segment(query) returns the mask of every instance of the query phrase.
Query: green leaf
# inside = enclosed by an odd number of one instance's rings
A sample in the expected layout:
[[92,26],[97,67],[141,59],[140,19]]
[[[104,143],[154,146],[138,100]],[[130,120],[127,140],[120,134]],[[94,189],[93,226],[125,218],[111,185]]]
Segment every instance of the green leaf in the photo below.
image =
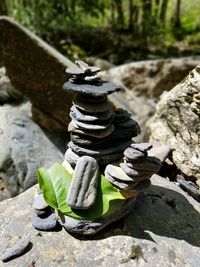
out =
[[42,168],[38,169],[37,175],[40,188],[48,205],[62,213],[77,219],[86,219],[93,220],[103,216],[111,212],[118,208],[119,202],[125,201],[124,197],[121,194],[118,189],[112,186],[103,175],[101,175],[99,183],[97,190],[98,190],[95,204],[88,210],[75,210],[68,206],[66,201],[69,187],[72,179],[72,175],[68,173],[66,169],[60,164],[56,163],[49,169]]

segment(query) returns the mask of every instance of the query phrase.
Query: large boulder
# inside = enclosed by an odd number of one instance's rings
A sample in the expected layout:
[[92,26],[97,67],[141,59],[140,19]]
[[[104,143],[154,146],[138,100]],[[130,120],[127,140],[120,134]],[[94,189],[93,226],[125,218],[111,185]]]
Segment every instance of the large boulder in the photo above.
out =
[[0,142],[1,146],[0,153],[0,176],[6,186],[6,189],[10,192],[11,196],[14,196],[30,187],[36,183],[36,169],[42,166],[50,167],[55,162],[62,162],[63,158],[63,154],[56,145],[53,144],[41,128],[31,120],[30,104],[28,103],[20,106],[16,105],[8,105],[0,106]]
[[151,143],[168,144],[171,148],[173,161],[180,170],[184,174],[192,179],[200,179],[200,65],[198,65],[185,79],[168,93],[164,94],[157,107],[156,113],[152,119],[148,122],[151,133]]
[[105,229],[103,232],[92,238],[81,238],[75,237],[67,233],[64,229],[57,232],[43,232],[35,230],[32,226],[30,221],[31,207],[36,190],[35,186],[15,198],[4,201],[0,203],[0,224],[1,228],[0,235],[0,257],[6,249],[14,244],[19,237],[29,237],[33,247],[24,255],[5,264],[0,261],[0,267],[23,267],[32,266],[31,263],[36,260],[35,266],[39,267],[94,266],[122,266],[129,267],[136,266],[140,267],[145,266],[199,266],[200,256],[200,232],[198,231],[200,222],[200,204],[190,197],[174,184],[155,174],[152,178],[153,184],[143,196],[137,204],[135,210],[119,222]]
[[110,69],[105,74],[106,77],[111,80],[115,80],[120,82],[130,90],[134,92],[139,96],[145,96],[148,98],[158,98],[164,91],[168,91],[176,85],[194,68],[200,63],[200,57],[196,56],[197,57],[190,57],[174,59],[163,59],[134,62],[126,64]]
[[40,111],[41,109],[42,116],[38,116],[37,112],[35,120],[40,120],[39,123],[43,125],[43,119],[45,115],[48,117],[50,116],[55,119],[55,123],[51,123],[52,130],[63,131],[70,120],[68,115],[72,100],[72,94],[69,94],[63,91],[62,87],[67,78],[65,71],[66,67],[74,64],[38,37],[17,23],[6,17],[0,17],[0,26],[1,46],[3,63],[6,68],[7,74],[9,77],[14,88],[20,92],[23,96],[28,98]]

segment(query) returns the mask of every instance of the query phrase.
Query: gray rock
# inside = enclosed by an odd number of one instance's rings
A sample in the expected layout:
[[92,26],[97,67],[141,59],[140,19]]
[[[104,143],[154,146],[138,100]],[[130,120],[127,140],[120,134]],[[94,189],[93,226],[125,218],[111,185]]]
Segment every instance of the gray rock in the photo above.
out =
[[103,101],[102,101],[99,103],[91,103],[83,101],[79,98],[77,97],[73,100],[73,104],[78,108],[81,110],[82,110],[89,113],[95,113],[104,112],[108,112],[109,108],[110,110],[110,105],[107,100],[107,99]]
[[132,142],[131,147],[144,153],[151,149],[152,147],[152,145],[148,143],[133,143]]
[[65,91],[70,92],[86,93],[92,96],[98,96],[108,94],[121,90],[119,86],[115,85],[115,84],[104,81],[101,81],[95,82],[95,85],[91,84],[87,84],[83,83],[84,84],[79,84],[73,83],[69,81],[70,82],[66,82],[63,87]]
[[48,167],[56,161],[62,162],[63,155],[59,150],[47,137],[40,127],[33,122],[29,117],[30,111],[30,106],[26,104],[19,106],[5,106],[0,107],[0,141],[1,145],[0,156],[0,174],[8,190],[12,196],[16,195],[32,186],[36,183],[36,172],[37,168],[44,166]]
[[105,170],[106,174],[107,173],[111,176],[117,180],[127,182],[131,182],[131,183],[135,182],[134,180],[123,171],[123,169],[118,166],[113,164],[108,164]]
[[151,134],[151,142],[156,145],[168,145],[172,150],[172,159],[174,163],[181,172],[192,179],[200,179],[200,161],[199,157],[200,153],[200,145],[199,110],[200,82],[200,65],[189,74],[187,78],[169,92],[165,94],[159,103],[155,116],[148,123]]
[[35,258],[37,267],[47,267],[86,266],[92,266],[96,267],[103,266],[145,267],[154,266],[199,266],[200,256],[200,232],[197,230],[200,224],[200,204],[181,189],[176,184],[154,174],[151,179],[152,185],[136,203],[135,208],[131,208],[130,214],[120,221],[107,228],[93,238],[91,237],[86,240],[69,234],[64,230],[57,232],[38,232],[32,227],[29,214],[33,200],[36,187],[30,189],[16,197],[4,201],[0,203],[0,224],[1,228],[0,235],[0,256],[5,250],[9,240],[20,236],[24,236],[28,233],[33,246],[30,252],[4,265],[0,260],[0,267],[27,267]]
[[148,156],[153,156],[157,158],[162,162],[164,162],[169,155],[170,155],[172,151],[170,147],[166,145],[161,145],[159,146],[153,146],[148,152]]
[[126,201],[113,203],[113,209],[109,209],[108,214],[106,214],[99,219],[93,220],[95,221],[83,220],[77,220],[68,216],[63,216],[61,217],[62,225],[65,229],[67,231],[71,233],[83,235],[89,236],[87,235],[94,235],[113,222],[118,220],[122,218],[128,214],[134,207],[136,200],[135,198],[133,198],[126,200]]
[[8,249],[7,250],[1,257],[1,259],[3,262],[7,262],[16,258],[19,257],[24,254],[30,245],[30,239],[26,237],[26,238],[19,239],[17,243]]
[[95,202],[96,197],[97,193],[97,189],[99,173],[99,167],[97,162],[94,158],[87,156],[83,156],[78,160],[75,168],[71,184],[69,190],[68,195],[67,202],[69,206],[75,209],[89,209]]
[[105,130],[111,125],[109,124],[93,124],[95,123],[91,124],[82,122],[80,122],[77,120],[73,119],[73,122],[82,130],[90,130],[92,131]]
[[114,177],[110,175],[107,171],[106,169],[105,171],[105,176],[108,181],[117,188],[121,190],[125,190],[125,191],[129,190],[133,190],[131,189],[137,184],[132,182],[134,181],[127,182],[129,181],[120,180],[119,176],[117,180],[115,175],[115,177]]
[[87,113],[82,113],[79,109],[74,106],[72,106],[70,110],[70,116],[71,118],[79,121],[80,122],[93,123],[97,122],[101,123],[105,121],[111,121],[113,117],[113,112],[111,108],[107,111],[102,113],[95,113],[91,114]]
[[[1,43],[2,41],[2,50],[3,60],[7,74],[14,88],[24,97],[28,98],[32,103],[36,107],[54,118],[52,125],[53,126],[56,119],[63,127],[59,130],[65,131],[70,119],[68,115],[71,105],[73,95],[63,91],[62,87],[67,78],[65,72],[66,67],[75,65],[69,60],[38,37],[17,23],[6,17],[0,17],[0,24],[2,36]],[[39,120],[39,124],[44,121]]]
[[68,148],[65,154],[65,158],[67,162],[68,162],[73,166],[75,166],[77,162],[80,157],[75,153],[73,151],[71,148]]
[[139,130],[139,126],[138,123],[134,120],[130,118],[126,120],[121,122],[114,122],[112,123],[116,124],[117,127],[124,128],[138,128]]
[[51,211],[43,216],[39,216],[35,211],[32,212],[31,221],[32,225],[35,229],[45,231],[52,231],[57,229],[58,228],[58,224],[57,220],[56,213]]
[[79,146],[75,144],[72,141],[68,143],[68,147],[70,148],[76,153],[80,156],[83,155],[94,156],[101,156],[109,154],[117,153],[119,152],[123,153],[124,150],[129,146],[131,141],[122,141],[118,143],[113,143],[106,146],[106,145],[99,147],[89,147],[87,148]]
[[117,123],[125,121],[129,119],[132,115],[131,113],[126,110],[122,108],[117,108],[114,110],[115,114],[115,122],[117,122]]
[[68,126],[68,131],[70,132],[84,135],[99,138],[103,138],[108,136],[113,132],[115,128],[114,129],[114,125],[110,124],[106,129],[102,130],[83,130],[78,127],[78,125],[77,125],[72,121],[71,121]]
[[48,205],[44,199],[43,194],[41,193],[37,194],[39,193],[36,193],[34,198],[33,207],[34,209],[39,210],[43,210],[47,208],[48,206]]
[[129,162],[140,160],[140,161],[144,159],[145,159],[145,157],[146,155],[142,152],[131,147],[129,147],[124,151],[124,155],[128,161],[131,161]]
[[127,166],[133,169],[139,170],[148,171],[155,173],[160,169],[161,165],[161,161],[158,159],[154,157],[146,157],[146,158],[141,160],[141,161],[130,162],[126,162]]
[[127,175],[131,177],[135,177],[142,176],[146,174],[146,175],[150,173],[149,172],[144,170],[145,171],[131,168],[125,163],[120,163],[120,166]]

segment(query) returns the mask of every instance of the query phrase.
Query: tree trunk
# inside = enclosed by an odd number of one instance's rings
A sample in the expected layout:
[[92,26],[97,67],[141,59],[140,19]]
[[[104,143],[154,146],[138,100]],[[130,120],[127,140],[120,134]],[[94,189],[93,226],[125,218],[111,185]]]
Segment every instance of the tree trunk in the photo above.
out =
[[122,0],[115,0],[115,4],[117,12],[117,23],[119,28],[122,29],[124,28],[124,18],[123,9]]
[[115,24],[115,7],[114,0],[110,0],[110,22],[111,28],[114,28]]
[[152,1],[150,0],[143,0],[142,5],[143,3],[142,8],[142,20],[141,24],[142,28],[142,34],[145,44],[147,40],[147,37],[151,29],[152,19]]
[[128,0],[129,13],[128,24],[128,29],[129,31],[133,31],[134,27],[133,22],[133,17],[134,11],[133,0]]
[[181,25],[180,16],[180,12],[181,0],[174,0],[174,8],[172,18],[172,26],[175,28],[179,28]]
[[168,0],[162,0],[161,6],[160,8],[159,19],[162,23],[163,26],[165,26],[166,22],[166,17],[168,2]]
[[8,15],[7,5],[6,4],[6,0],[0,0],[0,15]]

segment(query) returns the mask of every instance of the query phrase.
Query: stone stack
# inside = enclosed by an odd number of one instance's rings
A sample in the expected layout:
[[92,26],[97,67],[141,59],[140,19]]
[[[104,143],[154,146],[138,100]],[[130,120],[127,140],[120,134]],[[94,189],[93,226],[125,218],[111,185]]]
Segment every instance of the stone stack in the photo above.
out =
[[68,145],[68,149],[66,153],[65,158],[71,165],[75,165],[80,157],[86,155],[95,158],[99,164],[104,165],[114,162],[122,158],[124,150],[130,145],[132,137],[136,136],[141,132],[137,122],[131,119],[131,114],[122,109],[115,109],[111,103],[110,104],[106,96],[121,89],[112,83],[106,82],[101,80],[98,74],[100,69],[96,67],[90,67],[82,61],[77,61],[77,67],[70,67],[65,71],[73,77],[70,80],[64,84],[64,90],[76,93],[70,112],[71,121],[68,127],[71,137],[71,141]]
[[124,158],[122,162],[118,164],[110,164],[106,167],[105,171],[105,175],[108,180],[115,186],[121,190],[125,192],[131,191],[136,192],[140,191],[146,188],[150,185],[150,178],[153,174],[158,172],[161,166],[161,161],[157,158],[148,156],[148,151],[153,147],[147,143],[139,143],[141,144],[132,143],[124,152]]

